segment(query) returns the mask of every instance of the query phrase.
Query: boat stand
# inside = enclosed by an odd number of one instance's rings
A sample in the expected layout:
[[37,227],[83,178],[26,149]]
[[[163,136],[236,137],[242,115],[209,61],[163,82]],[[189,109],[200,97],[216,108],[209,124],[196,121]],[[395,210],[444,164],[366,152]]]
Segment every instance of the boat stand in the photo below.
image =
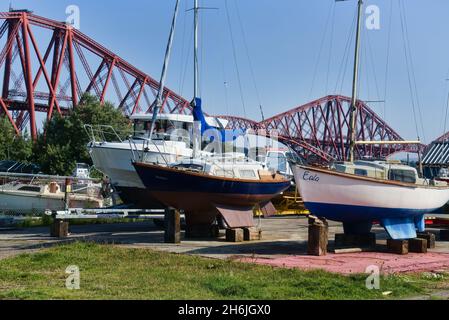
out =
[[177,244],[181,242],[181,216],[179,211],[175,209],[171,208],[167,208],[165,211],[165,219],[164,217],[165,228],[164,239],[165,243],[170,243]]
[[226,241],[229,242],[255,241],[262,240],[262,230],[258,228],[254,227],[245,227],[241,228],[230,228],[226,229]]
[[308,242],[307,251],[308,255],[322,256],[327,254],[328,238],[328,223],[326,219],[317,217],[310,215],[308,222],[309,226],[308,227]]
[[335,234],[335,248],[346,247],[351,247],[374,248],[376,245],[376,234],[371,232],[366,234],[347,234],[343,233]]
[[76,208],[60,211],[46,212],[53,217],[53,222],[50,226],[50,237],[63,238],[68,237],[69,231],[69,220],[84,220],[107,219],[149,219],[147,220],[163,219],[165,228],[164,241],[167,243],[180,243],[181,239],[181,218],[185,218],[183,214],[182,216],[179,211],[171,208],[164,209],[117,209],[113,208],[103,209],[74,209]]

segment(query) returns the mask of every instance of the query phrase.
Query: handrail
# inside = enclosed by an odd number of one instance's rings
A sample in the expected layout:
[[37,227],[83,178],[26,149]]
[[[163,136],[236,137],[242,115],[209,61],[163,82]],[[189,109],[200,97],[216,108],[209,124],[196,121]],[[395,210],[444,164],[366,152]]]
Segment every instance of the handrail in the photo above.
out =
[[[116,130],[110,125],[94,125],[86,124],[83,126],[91,142],[96,142],[96,135],[97,133],[102,140],[102,142],[108,141],[105,134],[108,134],[114,136],[118,142],[123,142],[123,140]],[[109,130],[105,130],[105,128],[107,129]]]

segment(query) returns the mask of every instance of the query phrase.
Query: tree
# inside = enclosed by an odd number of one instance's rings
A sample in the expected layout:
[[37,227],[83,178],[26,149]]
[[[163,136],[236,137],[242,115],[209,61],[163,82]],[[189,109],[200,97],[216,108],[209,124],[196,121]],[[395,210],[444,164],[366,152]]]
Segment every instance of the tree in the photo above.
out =
[[32,143],[26,131],[20,136],[17,136],[13,126],[7,118],[0,116],[0,160],[6,159],[26,162],[30,159],[32,152]]
[[84,127],[87,123],[94,126],[103,125],[107,125],[112,127],[118,132],[122,133],[122,137],[129,135],[131,131],[130,121],[122,115],[123,114],[110,103],[101,104],[98,99],[90,95],[86,95],[81,99],[81,103],[72,111],[64,117],[57,115],[45,124],[44,128],[44,132],[40,134],[34,148],[37,162],[41,165],[41,169],[47,174],[70,175],[78,162],[92,164],[87,147],[87,145],[90,140]]

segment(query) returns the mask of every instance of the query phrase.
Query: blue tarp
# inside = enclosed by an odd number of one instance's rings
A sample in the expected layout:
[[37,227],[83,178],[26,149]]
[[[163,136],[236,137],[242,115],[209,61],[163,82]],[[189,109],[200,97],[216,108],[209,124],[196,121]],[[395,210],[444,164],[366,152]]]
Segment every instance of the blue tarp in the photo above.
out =
[[218,129],[209,125],[206,120],[202,111],[202,102],[200,98],[194,98],[191,104],[193,108],[192,114],[193,112],[194,121],[197,121],[201,123],[201,134],[203,139],[213,141],[218,137],[221,137],[221,142],[231,142],[236,140],[240,136],[245,134],[245,130],[238,130]]

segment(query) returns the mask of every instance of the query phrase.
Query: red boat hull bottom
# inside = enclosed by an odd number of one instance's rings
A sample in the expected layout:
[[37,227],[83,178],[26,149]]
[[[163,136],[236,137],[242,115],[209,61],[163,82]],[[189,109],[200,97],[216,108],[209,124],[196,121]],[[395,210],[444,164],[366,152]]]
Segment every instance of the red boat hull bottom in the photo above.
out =
[[[174,192],[152,191],[151,195],[156,198],[167,206],[175,208],[184,211],[186,218],[186,223],[189,225],[205,225],[209,226],[221,215],[217,207],[224,204],[227,207],[244,209],[241,211],[245,213],[259,203],[267,203],[272,197],[272,195],[250,195],[209,193],[184,192],[180,193]],[[241,214],[238,210],[235,214]]]

